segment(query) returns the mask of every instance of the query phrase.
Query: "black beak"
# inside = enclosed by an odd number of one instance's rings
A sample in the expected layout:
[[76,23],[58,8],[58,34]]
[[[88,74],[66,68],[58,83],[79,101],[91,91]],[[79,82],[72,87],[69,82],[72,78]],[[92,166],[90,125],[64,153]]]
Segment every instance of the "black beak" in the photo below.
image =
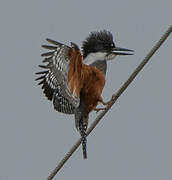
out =
[[118,47],[114,47],[112,50],[112,53],[116,55],[133,55],[134,53],[133,54],[134,50],[127,49]]

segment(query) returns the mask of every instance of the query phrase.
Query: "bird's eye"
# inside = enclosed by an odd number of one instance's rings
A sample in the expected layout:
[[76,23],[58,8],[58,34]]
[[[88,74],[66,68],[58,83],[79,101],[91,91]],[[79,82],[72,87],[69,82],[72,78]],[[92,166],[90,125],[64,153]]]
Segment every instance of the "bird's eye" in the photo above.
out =
[[111,43],[111,47],[115,47],[115,44],[113,43]]

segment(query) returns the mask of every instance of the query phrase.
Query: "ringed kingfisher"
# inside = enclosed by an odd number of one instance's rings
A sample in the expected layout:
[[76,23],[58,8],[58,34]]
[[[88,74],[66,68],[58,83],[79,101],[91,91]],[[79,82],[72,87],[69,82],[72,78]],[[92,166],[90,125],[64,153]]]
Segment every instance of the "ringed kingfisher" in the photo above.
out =
[[133,50],[116,47],[111,32],[105,30],[101,31],[91,32],[89,36],[83,41],[82,48],[82,52],[76,44],[71,42],[70,46],[61,43],[50,39],[46,39],[51,45],[42,45],[42,47],[51,51],[41,54],[44,57],[43,62],[48,64],[44,65],[38,65],[42,68],[47,70],[35,73],[40,76],[35,80],[40,80],[39,85],[42,85],[43,92],[48,99],[53,102],[54,108],[56,111],[67,114],[74,114],[75,118],[75,125],[80,134],[81,138],[83,153],[83,158],[86,159],[87,157],[86,142],[86,132],[88,124],[89,113],[94,110],[97,111],[105,108],[96,108],[98,102],[102,103],[106,107],[108,104],[108,102],[104,102],[101,95],[105,84],[105,78],[107,67],[107,61],[114,59],[118,55],[133,55]]

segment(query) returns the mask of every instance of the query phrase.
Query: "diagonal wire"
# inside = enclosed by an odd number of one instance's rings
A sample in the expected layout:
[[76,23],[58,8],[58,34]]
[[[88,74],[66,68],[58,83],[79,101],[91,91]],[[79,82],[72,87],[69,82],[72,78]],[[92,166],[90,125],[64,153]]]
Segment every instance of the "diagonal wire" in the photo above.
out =
[[[109,110],[117,100],[119,97],[125,90],[127,88],[137,75],[142,69],[150,59],[153,55],[160,47],[170,34],[172,31],[172,25],[170,25],[166,32],[163,35],[160,39],[150,51],[138,66],[133,72],[127,80],[121,87],[113,96],[112,94],[112,98],[109,104],[104,111],[103,111],[97,116],[95,120],[90,126],[87,132],[87,137],[96,126],[103,117]],[[79,146],[81,143],[81,139],[79,139],[65,155],[64,157],[57,166],[51,173],[48,177],[47,180],[52,180],[57,173],[63,166],[65,163],[71,156]]]

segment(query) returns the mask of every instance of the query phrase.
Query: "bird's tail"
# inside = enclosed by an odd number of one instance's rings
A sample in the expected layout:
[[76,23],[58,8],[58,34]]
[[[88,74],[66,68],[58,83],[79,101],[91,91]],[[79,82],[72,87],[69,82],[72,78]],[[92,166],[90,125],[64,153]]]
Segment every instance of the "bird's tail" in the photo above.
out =
[[86,128],[85,123],[81,120],[79,124],[79,131],[81,136],[81,140],[83,153],[83,158],[86,159],[87,159],[87,145],[86,132]]
[[80,98],[80,103],[79,107],[76,108],[74,113],[75,115],[75,124],[76,128],[79,132],[81,136],[81,140],[83,152],[83,158],[86,159],[87,157],[87,146],[86,131],[88,122],[88,118],[89,117],[85,116],[85,108],[84,101],[81,95]]

